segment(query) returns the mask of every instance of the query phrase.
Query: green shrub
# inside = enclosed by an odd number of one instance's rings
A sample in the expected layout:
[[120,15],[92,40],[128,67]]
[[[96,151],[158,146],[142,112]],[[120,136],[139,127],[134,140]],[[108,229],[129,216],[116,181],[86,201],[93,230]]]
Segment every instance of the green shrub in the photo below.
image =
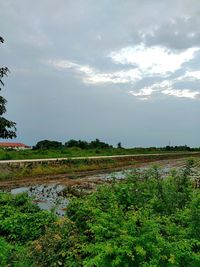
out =
[[15,196],[5,193],[0,192],[0,235],[11,242],[16,241],[20,243],[20,244],[24,244],[29,241],[37,238],[45,232],[45,228],[51,225],[52,222],[55,221],[55,216],[49,212],[41,211],[36,205],[32,204],[31,200],[28,198],[27,194],[20,194]]
[[129,175],[127,179],[118,183],[114,180],[112,184],[99,187],[97,191],[92,194],[81,199],[73,199],[67,209],[67,218],[64,224],[55,226],[43,237],[34,242],[35,246],[32,247],[32,256],[35,263],[44,266],[83,266],[87,267],[98,266],[184,266],[196,267],[200,265],[199,214],[199,206],[200,193],[191,187],[190,178],[190,167],[187,166],[185,170],[179,173],[173,172],[171,176],[162,179],[160,168],[155,167],[148,171],[141,173],[136,171]]
[[[26,195],[20,195],[16,197],[4,193],[0,194],[0,214],[0,233],[3,238],[0,242],[4,247],[0,255],[3,263],[7,263],[9,258],[15,267],[20,263],[36,266],[68,266],[101,267],[114,266],[121,267],[144,266],[155,266],[168,267],[181,266],[196,267],[200,266],[200,193],[199,188],[195,188],[191,182],[192,164],[189,163],[182,171],[173,171],[169,176],[164,178],[161,170],[156,166],[149,170],[141,172],[135,171],[129,174],[125,180],[118,182],[114,178],[112,183],[100,187],[92,194],[79,198],[73,198],[67,208],[66,216],[62,219],[55,218],[51,213],[39,211],[30,201]],[[19,250],[23,251],[24,258]]]

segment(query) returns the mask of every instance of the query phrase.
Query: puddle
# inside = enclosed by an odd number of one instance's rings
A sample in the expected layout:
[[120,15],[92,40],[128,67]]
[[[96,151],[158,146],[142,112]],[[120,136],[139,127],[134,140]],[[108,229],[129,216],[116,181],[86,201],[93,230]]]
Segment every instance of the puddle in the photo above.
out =
[[[127,169],[122,171],[118,171],[110,173],[99,174],[88,177],[91,179],[96,178],[96,179],[109,180],[115,179],[118,180],[125,179],[125,178],[136,170],[136,168],[130,168],[132,169]],[[166,176],[172,169],[172,167],[170,166],[165,166],[167,167],[163,167],[159,168],[159,172],[162,176]],[[149,166],[147,166],[143,167],[137,168],[137,171],[141,172],[149,170]],[[176,169],[178,169],[177,167]]]
[[[36,203],[41,209],[46,210],[53,210],[56,214],[60,216],[64,216],[66,207],[68,205],[69,201],[68,199],[63,196],[62,197],[62,192],[66,187],[65,185],[57,184],[43,184],[41,185],[35,185],[33,186],[16,188],[11,190],[11,193],[15,195],[20,193],[27,192],[29,196],[33,198],[34,203]],[[100,174],[94,175],[87,177],[88,181],[96,179],[99,180],[106,180],[108,181],[114,179],[119,180],[124,179],[127,175],[132,173],[135,169],[136,168],[131,168],[131,169],[109,173]],[[167,166],[160,168],[159,167],[159,171],[163,177],[167,175],[170,171],[172,168],[172,166],[168,165]],[[141,167],[137,169],[140,173],[150,168],[147,166],[145,167]]]
[[56,214],[60,216],[64,216],[65,212],[64,210],[69,202],[67,199],[59,195],[59,193],[63,190],[65,186],[57,184],[52,184],[50,185],[39,185],[27,187],[23,187],[14,189],[11,190],[11,194],[17,194],[26,192],[31,197],[35,200],[32,201],[37,204],[41,209],[47,210],[51,210],[55,211]]

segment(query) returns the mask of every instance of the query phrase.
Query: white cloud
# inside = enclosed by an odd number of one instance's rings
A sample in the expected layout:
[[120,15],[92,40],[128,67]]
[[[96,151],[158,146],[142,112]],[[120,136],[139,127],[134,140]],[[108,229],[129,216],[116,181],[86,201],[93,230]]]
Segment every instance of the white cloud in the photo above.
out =
[[126,70],[108,73],[101,73],[97,72],[92,74],[93,75],[88,75],[88,77],[85,77],[84,80],[89,83],[97,83],[95,84],[102,83],[133,83],[136,81],[141,79],[141,73],[136,69],[132,69],[130,70]]
[[190,80],[188,81],[193,80],[200,80],[200,71],[187,71],[184,76],[180,77],[179,80],[184,80],[185,81]]
[[80,72],[88,73],[89,74],[94,72],[93,68],[89,67],[91,66],[86,65],[82,65],[66,60],[54,60],[56,61],[49,60],[48,63],[53,66],[57,68],[64,69],[72,69],[76,70]]
[[154,91],[157,91],[155,90],[154,90],[152,86],[148,87],[145,87],[138,91],[139,92],[133,91],[129,91],[129,95],[130,94],[136,97],[139,97],[140,100],[148,100],[150,96],[151,96]]
[[129,91],[129,93],[135,96],[150,96],[155,90],[154,91],[152,87],[146,87],[142,88],[139,92],[132,91]]
[[156,46],[152,47],[146,47],[142,44],[134,47],[126,47],[116,52],[113,52],[109,55],[114,61],[123,65],[127,64],[134,65],[129,69],[123,69],[118,71],[102,72],[99,70],[88,65],[80,64],[67,60],[52,60],[47,63],[59,69],[67,69],[77,73],[84,83],[89,84],[94,84],[98,85],[105,84],[127,84],[132,85],[146,77],[157,77],[158,75],[164,80],[144,87],[138,90],[130,90],[129,92],[132,96],[137,97],[141,100],[147,100],[155,94],[160,95],[162,94],[170,96],[194,99],[198,98],[200,92],[189,89],[179,89],[176,84],[181,81],[194,81],[200,79],[200,71],[188,71],[182,76],[172,78],[171,74],[182,67],[183,63],[187,62],[195,56],[196,51],[200,50],[200,48],[190,48],[178,53],[175,53],[165,48]]
[[183,82],[187,81],[191,82],[200,80],[200,71],[185,71],[187,72],[183,75],[176,78],[176,81],[179,82]]
[[141,72],[142,72],[146,75],[164,75],[172,73],[181,68],[182,64],[191,60],[194,56],[195,52],[200,50],[200,48],[191,48],[187,49],[183,52],[175,53],[166,48],[158,46],[147,47],[143,44],[136,46],[130,46],[123,48],[120,50],[115,52],[111,52],[109,55],[114,62],[122,64],[129,64],[137,66]]
[[165,80],[159,83],[156,83],[150,86],[145,87],[137,91],[129,91],[130,94],[134,96],[138,97],[142,100],[144,100],[143,96],[144,98],[145,96],[145,100],[149,99],[150,97],[153,93],[162,91],[164,88],[164,90],[168,90],[172,89],[173,82],[169,80]]
[[93,84],[115,83],[133,83],[138,80],[142,79],[141,72],[137,69],[133,69],[125,70],[110,72],[101,72],[87,65],[83,65],[79,64],[66,60],[59,60],[57,61],[49,61],[48,63],[53,66],[60,69],[71,69],[81,74],[82,74],[82,79],[84,83]]
[[185,75],[185,77],[193,78],[199,80],[200,78],[200,71],[187,71]]
[[150,86],[146,87],[143,88],[137,91],[129,91],[130,94],[136,97],[139,97],[140,100],[146,100],[150,98],[154,93],[158,93],[167,95],[182,98],[188,98],[193,99],[197,98],[200,94],[200,92],[196,91],[193,91],[189,89],[178,89],[174,88],[175,86],[176,81],[175,79],[173,80],[165,80],[160,83],[156,83]]
[[182,89],[184,90],[178,89],[166,89],[168,90],[163,90],[162,93],[170,96],[173,96],[181,98],[188,98],[195,99],[198,95],[199,97],[200,93],[197,91],[192,91],[188,89]]

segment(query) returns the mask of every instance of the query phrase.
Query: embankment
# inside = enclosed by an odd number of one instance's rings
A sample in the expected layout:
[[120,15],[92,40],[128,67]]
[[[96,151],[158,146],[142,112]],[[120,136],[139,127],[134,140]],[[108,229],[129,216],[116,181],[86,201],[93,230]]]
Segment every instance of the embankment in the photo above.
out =
[[147,154],[128,155],[106,156],[94,157],[62,158],[47,159],[27,160],[8,160],[0,161],[0,176],[1,180],[3,179],[32,176],[31,177],[40,175],[57,174],[74,174],[83,172],[94,171],[119,169],[124,167],[137,166],[137,164],[157,161],[159,160],[176,159],[190,157],[200,157],[200,152],[189,152],[187,153]]

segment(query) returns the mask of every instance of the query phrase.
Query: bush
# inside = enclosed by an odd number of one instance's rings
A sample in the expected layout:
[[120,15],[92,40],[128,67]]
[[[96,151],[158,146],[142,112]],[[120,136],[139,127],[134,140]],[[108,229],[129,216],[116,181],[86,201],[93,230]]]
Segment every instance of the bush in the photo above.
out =
[[[114,178],[111,184],[103,185],[91,194],[80,198],[73,198],[67,208],[66,216],[62,219],[55,218],[52,214],[40,211],[32,205],[26,195],[15,197],[4,193],[0,194],[0,204],[2,208],[0,214],[0,233],[2,237],[0,241],[4,248],[0,255],[2,262],[6,262],[9,258],[16,263],[22,262],[19,251],[23,245],[24,253],[24,262],[28,262],[34,266],[82,266],[86,267],[103,266],[116,266],[121,267],[130,266],[167,266],[183,266],[196,267],[200,266],[200,193],[199,188],[194,188],[191,181],[192,167],[192,161],[181,171],[174,171],[167,177],[163,178],[163,172],[156,166],[149,170],[141,172],[137,171],[128,174],[127,179],[118,182]],[[19,249],[13,248],[13,244],[18,245]]]
[[5,193],[0,192],[0,206],[1,204],[0,213],[0,235],[9,241],[16,242],[16,241],[20,244],[24,244],[30,240],[34,240],[40,236],[45,232],[45,228],[51,225],[52,222],[55,221],[55,216],[49,212],[41,211],[36,205],[32,204],[31,200],[28,198],[27,194],[20,194],[15,196]]
[[45,235],[34,243],[40,250],[38,254],[37,249],[32,248],[32,256],[36,263],[46,266],[111,266],[200,266],[199,215],[199,206],[200,192],[195,190],[195,194],[190,182],[190,174],[191,166],[187,166],[185,170],[179,173],[175,172],[165,179],[163,179],[160,169],[156,167],[146,172],[134,172],[124,181],[118,183],[114,180],[112,184],[99,187],[96,192],[81,199],[74,199],[67,208],[67,217],[64,224],[58,225]]

